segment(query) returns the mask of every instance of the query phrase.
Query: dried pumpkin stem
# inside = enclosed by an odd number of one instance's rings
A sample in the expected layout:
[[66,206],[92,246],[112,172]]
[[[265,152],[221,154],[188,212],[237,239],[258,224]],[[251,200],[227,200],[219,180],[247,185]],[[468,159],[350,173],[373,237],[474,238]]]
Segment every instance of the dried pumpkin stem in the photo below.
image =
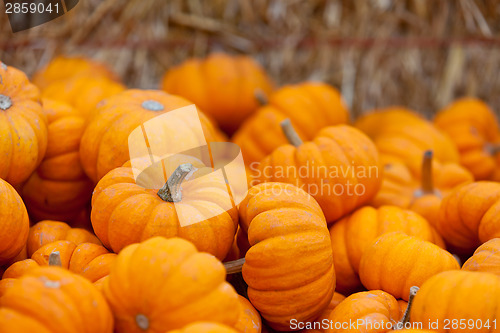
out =
[[181,185],[184,180],[189,178],[197,169],[190,163],[186,163],[178,166],[161,189],[156,194],[163,200],[167,202],[180,202],[182,199],[182,192]]
[[410,321],[410,317],[411,309],[413,304],[414,298],[419,290],[419,287],[415,286],[410,287],[410,291],[408,303],[406,310],[401,320],[397,323],[395,328],[393,329],[396,330],[402,330],[404,329],[406,324]]
[[2,94],[0,94],[0,109],[5,111],[5,110],[9,109],[12,105],[12,101],[10,97]]
[[245,263],[245,258],[241,258],[236,260],[223,263],[225,268],[226,268],[226,272],[228,275],[238,273],[242,271],[243,264]]
[[62,263],[59,251],[55,251],[51,253],[50,253],[48,262],[49,266],[55,266],[62,267]]
[[494,144],[489,144],[485,145],[485,150],[488,154],[492,155],[496,155],[496,154],[500,153],[500,144],[498,143]]
[[135,318],[136,323],[139,328],[144,331],[147,331],[149,328],[150,327],[149,320],[145,315],[141,314],[137,314]]
[[256,90],[255,88],[254,94],[255,98],[260,106],[263,106],[268,104],[268,98],[266,94],[261,89],[257,88]]
[[291,144],[297,147],[303,144],[302,140],[299,136],[291,123],[290,119],[288,118],[287,118],[280,123],[280,125],[284,134],[289,142]]
[[430,194],[434,193],[434,187],[432,175],[432,164],[433,154],[432,150],[426,150],[423,156],[421,176],[421,189],[424,195],[425,194]]

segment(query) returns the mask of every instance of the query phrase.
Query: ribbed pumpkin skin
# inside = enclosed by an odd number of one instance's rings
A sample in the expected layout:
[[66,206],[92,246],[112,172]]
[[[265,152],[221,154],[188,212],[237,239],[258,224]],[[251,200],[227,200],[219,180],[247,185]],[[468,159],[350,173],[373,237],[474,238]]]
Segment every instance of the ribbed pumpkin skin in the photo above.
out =
[[[23,320],[31,325],[33,319],[38,321],[41,327],[44,327],[46,332],[57,333],[73,332],[78,333],[92,333],[96,332],[109,333],[113,332],[113,319],[110,309],[101,293],[87,280],[64,269],[57,267],[41,267],[27,272],[24,276],[14,282],[13,286],[0,298],[0,309],[9,311],[0,312],[0,326],[3,332],[14,332],[14,328],[24,327]],[[40,329],[32,332],[45,332]],[[33,322],[33,327],[39,328]],[[12,312],[16,313],[15,317]]]
[[79,76],[90,78],[100,77],[104,77],[114,81],[118,82],[117,76],[105,65],[96,61],[82,57],[74,57],[58,56],[50,61],[45,67],[35,73],[32,78],[33,83],[39,88],[43,90],[52,83],[67,80]]
[[[107,173],[113,169],[121,166],[130,159],[128,141],[129,134],[136,128],[148,120],[172,110],[193,104],[193,103],[181,97],[154,90],[145,90],[129,89],[108,98],[100,103],[90,118],[81,141],[80,150],[80,156],[84,170],[91,180],[96,183]],[[224,141],[220,133],[203,113],[198,112],[206,141]],[[168,133],[163,133],[166,142],[180,138],[190,139],[194,137],[194,127],[186,126],[177,130],[173,139]],[[152,111],[142,106],[145,101],[154,101],[159,103],[163,106],[163,111]],[[192,125],[199,127],[199,123]]]
[[[436,275],[428,280],[423,284],[415,297],[411,312],[411,321],[423,324],[424,329],[430,328],[428,324],[438,321],[439,327],[434,331],[455,333],[462,332],[497,332],[500,319],[500,277],[490,273],[459,271],[448,271]],[[451,324],[452,319],[465,321],[473,320],[475,325],[470,329],[453,328]],[[490,329],[485,328],[481,330],[481,325],[485,325],[489,321]],[[449,326],[445,327],[446,320],[450,320]],[[458,296],[465,301],[457,301]]]
[[231,140],[240,146],[246,164],[250,165],[254,162],[258,162],[280,146],[288,143],[279,123],[288,117],[291,121],[302,140],[312,140],[322,128],[349,122],[349,112],[339,92],[327,84],[316,82],[305,82],[300,84],[284,86],[270,96],[268,104],[262,107],[242,125]]
[[[356,293],[349,296],[332,311],[328,319],[334,323],[349,323],[350,320],[355,322],[360,321],[376,323],[383,327],[392,327],[400,318],[399,307],[395,298],[391,295],[385,292],[378,290]],[[333,327],[331,327],[324,332],[354,332],[377,333],[391,331],[389,330],[382,330],[370,329],[370,325],[357,325],[358,330],[355,329],[351,331],[342,329],[338,330]]]
[[102,246],[92,243],[84,243],[77,245],[71,241],[61,240],[44,245],[36,251],[35,251],[31,258],[41,266],[49,266],[49,255],[57,250],[60,254],[62,267],[86,278],[93,283],[109,274],[111,265],[116,258],[116,254],[110,252]]
[[262,321],[259,313],[249,301],[245,297],[238,295],[240,303],[240,314],[237,322],[234,327],[238,332],[245,333],[260,333],[262,330]]
[[84,119],[87,119],[93,112],[99,102],[126,89],[122,84],[114,81],[106,77],[99,77],[75,76],[65,80],[61,80],[51,83],[41,91],[43,98],[58,100],[66,103],[74,107]]
[[310,193],[318,202],[324,213],[327,222],[331,223],[371,200],[376,194],[382,181],[381,166],[376,148],[367,136],[355,128],[345,125],[339,125],[322,129],[313,141],[304,143],[298,147],[289,144],[279,147],[259,163],[256,179],[260,182],[280,182],[289,183],[299,187]]
[[462,254],[471,254],[481,244],[491,239],[500,237],[500,225],[498,222],[498,217],[500,213],[500,184],[496,182],[480,181],[461,186],[453,190],[448,196],[443,199],[440,209],[436,227],[447,243],[452,248],[454,252]]
[[101,243],[97,237],[85,229],[77,228],[72,228],[64,222],[47,220],[45,221],[41,221],[32,226],[29,231],[28,239],[26,244],[27,248],[27,256],[31,257],[35,251],[44,245],[60,240],[65,240],[70,241],[78,245],[82,243],[92,243],[100,245]]
[[392,107],[384,109],[376,110],[360,117],[353,125],[362,131],[372,138],[378,150],[384,164],[391,162],[405,163],[413,174],[418,175],[421,167],[421,158],[426,150],[432,150],[437,161],[444,163],[459,163],[459,155],[456,146],[450,138],[439,130],[431,123],[425,120],[412,111],[401,107]]
[[[237,294],[225,280],[226,271],[221,263],[212,255],[197,252],[196,247],[187,241],[178,238],[166,239],[162,237],[154,237],[142,243],[128,246],[120,252],[103,286],[103,292],[113,311],[117,333],[142,332],[159,333],[180,328],[191,323],[206,320],[231,326],[235,324],[239,315],[239,303]],[[140,328],[140,324],[145,325],[144,321],[137,320],[139,314],[147,319],[147,327]]]
[[24,185],[21,192],[31,216],[35,221],[46,220],[58,220],[70,222],[77,219],[90,200],[93,188],[93,184],[86,176],[80,163],[79,152],[80,141],[84,130],[84,120],[80,115],[77,110],[64,103],[52,100],[43,99],[43,108],[48,120],[48,142],[46,154],[41,164]]
[[334,264],[337,277],[337,283],[336,290],[343,293],[348,294],[362,289],[362,285],[358,275],[360,262],[364,252],[376,238],[386,233],[400,231],[423,240],[432,242],[444,248],[444,242],[437,232],[425,219],[415,212],[394,206],[383,206],[377,209],[369,206],[365,206],[337,222],[330,227],[330,236],[333,252]]
[[413,175],[408,168],[402,163],[389,163],[384,165],[383,179],[381,187],[379,191],[371,203],[374,207],[379,207],[383,205],[393,205],[412,210],[420,214],[433,225],[437,224],[439,209],[442,199],[450,193],[457,186],[473,182],[473,176],[468,170],[457,164],[453,163],[441,163],[434,160],[432,163],[432,177],[434,189],[434,193],[422,193],[422,176],[420,171],[418,175]]
[[0,261],[0,265],[6,264],[20,253],[25,245],[28,237],[29,227],[29,218],[24,204],[21,198],[13,187],[4,180],[0,179]]
[[459,150],[460,156],[460,163],[468,169],[474,176],[476,180],[492,180],[495,170],[498,166],[497,161],[493,153],[488,151],[488,146],[492,144],[498,144],[500,141],[500,133],[497,118],[489,106],[480,100],[473,98],[462,98],[453,102],[437,113],[434,119],[434,123],[453,140]]
[[[227,202],[227,185],[208,175],[194,183],[186,182],[182,184],[183,199],[175,204],[163,200],[158,196],[156,191],[144,188],[135,181],[133,170],[129,165],[113,170],[103,177],[97,185],[93,193],[91,219],[94,230],[96,234],[106,247],[118,253],[122,248],[130,244],[140,242],[152,237],[161,236],[168,238],[179,237],[189,240],[201,251],[211,253],[221,260],[225,258],[232,245],[238,223],[238,215],[235,207],[221,213],[221,209],[225,207]],[[213,217],[191,225],[181,226],[177,213],[177,208],[187,212],[192,211],[193,219],[199,210],[206,216]],[[166,175],[171,175],[176,166],[171,169],[167,166]],[[201,164],[195,167],[203,168]]]
[[494,238],[484,243],[476,249],[473,256],[466,261],[462,267],[462,269],[468,271],[472,271],[487,272],[495,274],[500,277],[500,238]]
[[198,322],[200,323],[195,323],[188,325],[182,329],[169,331],[166,333],[235,333],[240,332],[225,325],[209,322]]
[[[332,311],[342,302],[347,298],[343,295],[337,292],[335,292],[333,296],[331,301],[328,306],[320,315],[314,322],[318,324],[315,325],[322,325],[318,327],[320,327],[324,325],[324,320],[329,320],[329,317]],[[323,328],[318,330],[316,329],[307,329],[307,328],[303,330],[303,333],[315,333],[324,332]]]
[[410,236],[400,232],[394,232],[385,234],[377,238],[365,251],[362,257],[359,268],[360,280],[367,289],[371,290],[378,289],[386,291],[395,297],[408,301],[411,286],[416,286],[420,287],[427,279],[441,272],[449,270],[459,270],[460,266],[455,258],[449,253],[436,245],[418,238]]
[[323,213],[314,199],[305,192],[290,184],[278,183],[264,183],[251,188],[246,198],[240,205],[240,220],[242,229],[247,232],[251,247],[246,254],[242,271],[244,279],[248,285],[248,295],[251,302],[271,327],[281,330],[290,330],[290,320],[294,318],[300,321],[312,321],[328,306],[335,288],[335,278],[330,241]]
[[39,91],[35,85],[31,84],[23,72],[0,62],[0,106],[0,150],[1,161],[0,166],[0,178],[15,186],[24,182],[42,161],[47,147],[47,120],[42,110]]
[[230,134],[234,132],[246,118],[256,110],[259,105],[255,95],[259,90],[266,95],[271,95],[273,88],[273,84],[261,66],[251,58],[247,56],[233,56],[221,53],[214,53],[203,59],[191,58],[179,65],[168,70],[162,80],[161,89],[169,93],[181,96],[192,101],[209,115],[214,118],[221,128]]

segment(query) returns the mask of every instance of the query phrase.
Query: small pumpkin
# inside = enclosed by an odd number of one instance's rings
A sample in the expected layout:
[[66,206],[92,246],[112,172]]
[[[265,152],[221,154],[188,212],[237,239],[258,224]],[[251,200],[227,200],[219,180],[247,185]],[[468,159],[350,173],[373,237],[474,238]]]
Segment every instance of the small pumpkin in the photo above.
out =
[[400,232],[394,232],[392,233],[387,233],[377,238],[364,252],[360,262],[359,271],[360,280],[366,288],[370,290],[379,289],[387,292],[397,298],[401,298],[408,301],[409,290],[413,286],[419,287],[429,278],[441,272],[449,270],[459,270],[460,266],[453,255],[434,244]]
[[[424,329],[431,329],[437,332],[450,332],[455,333],[467,331],[471,332],[475,331],[494,332],[498,331],[498,323],[500,319],[500,277],[490,273],[454,270],[440,273],[427,280],[420,288],[411,307],[411,322],[422,324]],[[459,326],[461,322],[466,324],[465,328]],[[454,326],[452,321],[457,322]],[[459,301],[462,297],[464,301]]]
[[466,261],[462,267],[463,270],[470,271],[488,272],[500,276],[500,238],[494,238],[484,243],[476,249],[473,256]]
[[498,222],[498,215],[500,211],[500,184],[496,182],[484,181],[480,181],[463,185],[456,188],[446,197],[443,200],[439,212],[436,228],[453,251],[459,254],[471,254],[481,244],[491,239],[500,237],[500,225]]
[[[119,167],[132,158],[129,154],[129,136],[132,131],[147,121],[160,115],[182,107],[192,105],[190,101],[178,96],[168,94],[162,91],[129,89],[114,95],[101,102],[91,116],[82,138],[80,148],[80,156],[84,170],[91,180],[96,183],[107,173],[113,169]],[[193,147],[204,143],[200,142],[206,140],[205,142],[222,141],[223,137],[206,116],[202,112],[198,113],[204,135],[203,140],[198,135],[200,123],[176,124],[175,129],[167,128],[168,124],[162,124],[162,127],[152,133],[148,132],[148,139],[163,143],[182,138],[185,143],[193,141]]]
[[[349,296],[332,311],[329,317],[329,327],[324,332],[338,332],[347,331],[351,322],[357,323],[353,327],[352,332],[364,332],[368,333],[381,332],[389,332],[397,324],[400,319],[399,307],[395,298],[391,295],[383,291],[376,290],[356,293]],[[344,324],[344,330],[341,329]]]
[[64,80],[56,81],[50,84],[42,90],[42,97],[49,99],[57,100],[68,104],[76,109],[84,119],[88,119],[93,114],[94,110],[100,101],[112,96],[125,90],[125,86],[106,77],[99,77],[75,76]]
[[106,65],[100,62],[79,56],[70,57],[68,56],[57,56],[50,61],[46,66],[39,70],[33,75],[32,80],[35,85],[42,90],[51,84],[58,81],[64,81],[79,76],[89,78],[104,77],[117,82],[119,81],[117,75],[110,70]]
[[411,110],[399,107],[390,107],[385,109],[375,110],[362,116],[353,125],[368,135],[374,142],[379,152],[381,158],[384,164],[397,162],[405,164],[409,168],[411,173],[415,175],[419,175],[421,168],[421,158],[426,150],[432,150],[437,161],[444,163],[459,163],[459,153],[454,143],[447,135],[443,133],[430,122],[424,119]]
[[[213,170],[205,167],[202,163],[189,158],[195,165],[188,163],[178,164],[168,161],[161,165],[165,166],[165,174],[162,169],[154,175],[152,170],[151,175],[161,179],[153,184],[157,189],[135,180],[132,168],[128,166],[115,169],[102,178],[95,188],[92,199],[91,221],[96,234],[106,247],[118,252],[126,246],[156,236],[184,238],[192,242],[201,251],[210,253],[223,260],[232,246],[238,222],[237,207],[227,205],[231,204],[226,185],[215,173],[206,173]],[[169,175],[168,181],[164,181],[164,174]],[[197,223],[185,224],[185,221],[196,221]],[[190,181],[183,181],[190,174]],[[172,192],[165,191],[171,187]]]
[[185,327],[181,329],[168,331],[167,333],[235,333],[240,332],[232,328],[222,324],[210,322],[198,322],[196,323],[190,324]]
[[240,226],[247,235],[250,247],[246,254],[242,270],[243,277],[248,286],[248,296],[251,302],[271,327],[280,330],[290,330],[290,320],[295,319],[299,321],[312,321],[327,307],[331,300],[335,287],[335,274],[333,266],[332,252],[325,218],[317,202],[307,193],[291,184],[277,183],[264,183],[250,188],[247,197],[239,204]]
[[376,195],[383,177],[379,174],[380,164],[377,150],[369,138],[357,129],[346,125],[341,125],[324,128],[317,135],[313,141],[304,143],[298,136],[290,121],[286,120],[281,124],[291,144],[280,146],[260,162],[256,176],[259,182],[281,182],[290,183],[303,189],[315,198],[323,210],[326,220],[330,223],[342,217],[370,201]]
[[0,134],[0,156],[2,156],[2,163],[0,163],[0,177],[15,186],[24,182],[42,161],[47,147],[47,120],[42,110],[39,90],[31,83],[23,72],[0,62]]
[[359,279],[359,272],[361,259],[366,250],[376,238],[386,233],[400,231],[423,240],[437,244],[439,246],[444,247],[444,243],[441,237],[433,227],[420,215],[412,211],[394,206],[383,206],[379,208],[374,208],[369,206],[365,206],[357,210],[353,213],[341,219],[330,227],[330,236],[333,253],[334,264],[337,276],[337,283],[336,290],[345,294],[349,294],[362,289],[362,285]]
[[0,179],[0,262],[0,266],[8,263],[16,257],[24,248],[28,237],[29,227],[29,220],[27,211],[21,198],[13,187],[4,180]]
[[259,104],[255,96],[257,92],[269,96],[273,90],[273,84],[261,66],[249,56],[234,56],[222,53],[213,53],[203,59],[191,58],[177,66],[169,69],[162,78],[161,89],[169,93],[181,96],[192,101],[214,119],[224,131],[230,134],[234,132],[246,118],[258,108]]
[[86,279],[59,267],[40,267],[30,271],[20,278],[16,280],[0,299],[0,325],[3,333],[34,332],[61,333],[65,332],[86,333],[92,333],[96,332],[113,333],[113,318],[109,307],[101,293]]
[[499,151],[497,147],[500,142],[500,133],[497,117],[487,104],[480,100],[475,98],[466,97],[457,100],[448,105],[437,113],[434,119],[434,124],[449,136],[456,145],[460,154],[460,163],[470,171],[474,176],[476,180],[491,180],[498,166],[497,156]]
[[0,281],[0,297],[2,297],[6,292],[9,289],[13,286],[15,281],[26,273],[36,268],[40,267],[34,260],[30,259],[23,260],[17,261],[8,267],[4,272]]
[[349,122],[349,111],[338,90],[324,83],[316,82],[305,82],[297,85],[286,85],[270,96],[268,104],[263,106],[252,116],[246,120],[235,134],[232,139],[241,149],[246,164],[255,168],[257,164],[251,164],[260,161],[278,147],[288,142],[281,128],[280,123],[287,118],[291,119],[299,136],[305,140],[312,140],[322,128]]
[[101,245],[101,243],[97,237],[85,229],[77,228],[72,228],[66,223],[57,221],[45,220],[37,223],[30,228],[27,243],[26,242],[27,250],[27,256],[30,258],[38,249],[47,244],[54,242],[54,241],[65,240],[69,241],[77,245],[84,243],[92,243]]
[[195,246],[187,241],[179,238],[166,239],[162,237],[154,237],[142,243],[129,245],[120,252],[103,286],[103,292],[114,314],[117,333],[128,332],[160,332],[181,328],[191,323],[208,320],[232,327],[237,322],[240,311],[238,297],[235,291],[225,280],[226,272],[223,265],[210,254],[197,252]]
[[81,213],[86,209],[91,197],[93,185],[84,172],[80,162],[79,153],[80,140],[84,130],[84,120],[75,109],[64,103],[52,100],[43,99],[43,108],[48,120],[48,142],[46,154],[41,164],[22,187],[21,193],[31,217],[36,221],[45,220],[58,220],[70,222],[78,220]]
[[259,313],[253,306],[244,296],[238,295],[240,303],[240,314],[236,323],[234,327],[238,332],[245,333],[260,333],[262,330],[262,321]]
[[472,175],[469,171],[457,164],[453,163],[440,163],[433,158],[433,152],[427,149],[422,158],[422,165],[421,170],[418,175],[413,175],[405,165],[397,162],[384,165],[384,176],[380,190],[371,202],[373,206],[378,207],[385,205],[394,205],[404,208],[408,208],[418,213],[428,220],[432,225],[436,225],[440,206],[443,197],[447,195],[456,187],[460,185],[472,182],[474,179]]

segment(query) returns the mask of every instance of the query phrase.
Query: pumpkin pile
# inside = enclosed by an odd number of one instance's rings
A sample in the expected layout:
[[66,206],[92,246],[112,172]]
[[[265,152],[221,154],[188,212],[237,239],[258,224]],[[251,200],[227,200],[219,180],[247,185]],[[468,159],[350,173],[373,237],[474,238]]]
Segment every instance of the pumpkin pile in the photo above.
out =
[[[20,70],[0,63],[0,328],[1,333],[170,333],[353,332],[500,332],[500,312],[500,129],[494,112],[483,101],[465,97],[436,112],[433,120],[425,119],[416,112],[400,106],[371,110],[353,121],[339,91],[323,82],[305,82],[278,87],[264,70],[252,57],[215,53],[204,59],[190,59],[166,71],[157,91],[126,87],[107,65],[82,57],[59,56],[29,78]],[[194,104],[199,122],[185,120],[167,123],[148,133],[151,123]],[[241,199],[227,172],[234,154],[243,157],[240,173],[248,190]],[[133,157],[129,135],[137,130],[145,134],[140,144],[150,155]],[[223,166],[210,155],[220,142],[239,149],[224,157]],[[205,150],[183,150],[173,154],[153,154],[153,146],[159,144],[166,153],[180,145],[184,147],[203,146]]]

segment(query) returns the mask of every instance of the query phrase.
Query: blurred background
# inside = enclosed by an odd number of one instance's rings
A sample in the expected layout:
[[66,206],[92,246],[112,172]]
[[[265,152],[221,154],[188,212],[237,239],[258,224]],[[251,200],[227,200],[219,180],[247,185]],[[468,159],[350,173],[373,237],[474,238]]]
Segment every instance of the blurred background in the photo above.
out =
[[80,0],[79,4],[67,14],[53,21],[26,31],[12,33],[4,9],[0,15],[0,59],[7,64],[21,68],[29,74],[40,68],[57,54],[85,55],[109,64],[122,78],[129,87],[158,88],[161,77],[168,68],[192,56],[203,56],[213,51],[249,54],[262,64],[278,84],[294,83],[309,79],[325,81],[340,89],[347,103],[355,115],[373,108],[394,105],[404,105],[426,114],[432,114],[456,97],[467,95],[476,96],[486,101],[497,113],[500,108],[500,1],[494,0],[277,0]]

